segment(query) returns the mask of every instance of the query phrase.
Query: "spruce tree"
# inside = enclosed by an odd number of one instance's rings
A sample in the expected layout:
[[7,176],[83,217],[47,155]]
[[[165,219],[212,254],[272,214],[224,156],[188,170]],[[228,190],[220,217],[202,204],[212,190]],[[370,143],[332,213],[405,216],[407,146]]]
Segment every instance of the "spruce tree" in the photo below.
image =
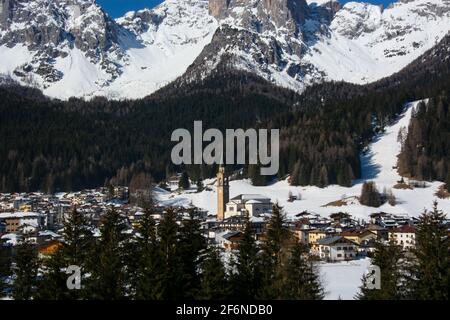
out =
[[132,279],[132,283],[135,288],[135,298],[139,300],[157,300],[159,292],[158,282],[161,270],[161,256],[159,255],[155,221],[152,216],[153,212],[149,209],[146,209],[137,229],[138,235],[135,245],[136,250],[132,251],[131,259],[136,259],[136,272],[134,278]]
[[261,267],[259,261],[259,248],[256,242],[254,232],[251,223],[247,217],[247,219],[241,241],[240,241],[233,266],[234,272],[232,276],[232,297],[241,300],[252,300],[256,298],[261,286]]
[[416,246],[413,252],[415,259],[413,260],[410,272],[411,276],[410,283],[410,298],[422,300],[448,300],[450,291],[450,239],[448,235],[448,228],[445,222],[446,217],[444,213],[438,209],[435,201],[433,211],[425,211],[420,217],[416,232]]
[[283,266],[285,262],[283,256],[289,248],[292,235],[289,230],[285,225],[285,219],[283,213],[282,208],[277,205],[274,205],[272,214],[266,230],[266,240],[262,247],[261,269],[262,273],[262,283],[259,294],[259,298],[264,299],[276,299],[280,295]]
[[15,300],[28,300],[32,299],[35,292],[39,263],[37,251],[35,245],[25,241],[16,247],[16,253],[14,258],[13,271],[15,278],[14,280],[12,293]]
[[61,250],[58,250],[42,262],[42,267],[43,271],[42,278],[38,283],[37,293],[35,298],[41,300],[58,300],[75,299],[77,296],[77,290],[69,290],[67,287],[67,282],[68,276],[65,272],[67,265]]
[[101,237],[96,243],[94,249],[91,253],[88,263],[88,271],[91,275],[88,281],[87,290],[87,294],[89,298],[101,300],[116,300],[125,298],[126,292],[126,275],[125,271],[126,267],[124,250],[126,241],[128,237],[124,232],[126,229],[125,219],[116,210],[112,209],[104,216],[104,221],[100,229]]
[[178,255],[182,263],[182,281],[184,298],[192,299],[195,293],[198,289],[200,285],[200,281],[198,273],[199,265],[202,261],[199,261],[200,254],[202,250],[206,249],[206,240],[202,234],[201,229],[200,221],[198,218],[198,213],[193,209],[189,209],[189,218],[183,221],[179,234]]
[[196,299],[203,300],[223,300],[230,297],[230,287],[224,264],[221,258],[219,249],[215,247],[210,247],[207,251],[206,256],[203,260],[201,266],[200,288],[196,296]]
[[178,254],[178,237],[179,227],[177,223],[177,214],[174,209],[170,208],[164,213],[164,217],[160,223],[158,230],[159,243],[158,248],[162,263],[160,280],[158,286],[160,289],[159,294],[159,298],[163,300],[177,300],[183,297],[182,287],[183,273],[183,268],[181,258]]
[[[39,286],[37,298],[46,300],[79,299],[84,297],[84,290],[69,290],[67,287],[67,280],[69,275],[65,273],[69,266],[76,266],[81,268],[82,276],[85,274],[87,261],[88,257],[91,252],[93,243],[93,238],[91,228],[88,221],[81,212],[74,209],[64,222],[63,236],[64,240],[59,249],[54,253],[43,261],[43,273]],[[85,279],[81,278],[82,285]]]
[[86,261],[92,248],[93,240],[93,236],[91,226],[87,218],[80,212],[74,209],[64,223],[63,235],[64,241],[60,250],[67,266],[72,265],[76,265],[82,268],[85,267]]
[[288,300],[321,300],[324,296],[324,291],[320,281],[320,277],[315,266],[309,257],[309,251],[307,247],[300,243],[296,243],[291,250],[288,262],[285,268],[284,277],[282,281],[282,289],[278,298]]
[[405,294],[403,289],[405,284],[405,274],[404,272],[405,256],[402,251],[401,247],[392,242],[388,244],[377,242],[374,256],[372,260],[372,265],[380,267],[381,277],[381,289],[368,289],[365,284],[368,278],[365,275],[362,280],[363,284],[360,289],[360,293],[358,293],[357,298],[361,300],[398,300],[403,298]]

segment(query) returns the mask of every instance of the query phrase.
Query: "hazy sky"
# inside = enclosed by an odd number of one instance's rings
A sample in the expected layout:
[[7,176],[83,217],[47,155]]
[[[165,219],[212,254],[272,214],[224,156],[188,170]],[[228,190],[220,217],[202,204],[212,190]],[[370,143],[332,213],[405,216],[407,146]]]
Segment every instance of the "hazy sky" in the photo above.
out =
[[[164,1],[158,0],[96,0],[111,16],[115,17],[119,17],[128,11],[137,10],[145,8],[151,8]],[[354,0],[360,2],[368,2],[376,4],[383,4],[386,6],[395,1],[396,0]],[[350,2],[350,0],[340,0],[341,3]]]

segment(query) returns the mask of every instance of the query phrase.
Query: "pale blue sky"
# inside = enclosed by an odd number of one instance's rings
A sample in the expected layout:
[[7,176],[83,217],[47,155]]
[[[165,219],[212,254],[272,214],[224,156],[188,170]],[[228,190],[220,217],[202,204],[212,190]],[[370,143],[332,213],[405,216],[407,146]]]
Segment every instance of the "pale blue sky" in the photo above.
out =
[[[164,2],[160,0],[97,0],[98,3],[114,18],[122,16],[125,13],[129,11],[142,9],[145,8],[152,8],[162,2]],[[387,6],[396,0],[366,0],[362,1],[358,0],[353,0],[360,2],[368,2],[376,4],[383,4]],[[340,0],[341,4],[342,3],[350,2],[350,0]]]

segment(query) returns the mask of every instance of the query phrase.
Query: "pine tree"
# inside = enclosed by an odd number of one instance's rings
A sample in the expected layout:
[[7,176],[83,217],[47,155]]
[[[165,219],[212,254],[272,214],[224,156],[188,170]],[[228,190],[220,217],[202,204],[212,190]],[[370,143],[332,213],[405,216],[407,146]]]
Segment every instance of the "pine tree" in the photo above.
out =
[[60,250],[67,266],[72,265],[76,265],[82,268],[85,267],[86,260],[92,248],[93,238],[91,227],[87,218],[80,212],[74,209],[64,223],[63,235],[64,241]]
[[66,283],[68,276],[65,272],[69,266],[76,266],[81,268],[83,276],[86,266],[88,256],[92,249],[93,239],[92,232],[88,220],[80,213],[75,208],[64,222],[64,226],[63,235],[64,241],[56,252],[44,260],[43,267],[43,273],[42,278],[39,284],[39,288],[37,298],[46,300],[79,299],[84,296],[84,290],[69,290]]
[[65,270],[68,266],[64,258],[61,250],[58,250],[49,257],[44,260],[42,264],[43,274],[41,279],[38,284],[38,289],[36,295],[36,299],[43,300],[60,300],[73,299],[77,298],[76,294],[78,290],[69,290],[67,287],[67,282],[68,276],[65,272]]
[[262,266],[262,282],[261,289],[259,293],[259,298],[264,299],[277,299],[280,295],[283,266],[283,254],[288,250],[292,234],[285,225],[285,219],[281,207],[274,205],[272,215],[268,224],[266,234],[266,240],[263,246],[261,262]]
[[186,190],[190,188],[190,182],[189,177],[186,171],[184,171],[181,176],[178,185],[180,189]]
[[232,276],[232,297],[241,300],[252,300],[256,298],[261,285],[261,271],[259,261],[259,249],[256,243],[254,233],[249,219],[247,219],[243,233],[242,239],[239,244],[239,247],[237,251],[235,261],[233,261],[234,273]]
[[420,217],[416,232],[416,247],[413,252],[415,258],[412,263],[410,284],[411,289],[410,298],[422,300],[448,300],[450,291],[450,239],[448,235],[448,228],[445,222],[446,217],[444,213],[438,209],[436,201],[432,212],[425,211]]
[[282,289],[279,298],[289,300],[321,300],[324,296],[324,291],[320,281],[319,275],[313,263],[308,257],[309,251],[307,247],[300,243],[296,243],[291,250],[288,262],[285,268],[284,277],[282,284]]
[[210,247],[207,252],[204,260],[202,261],[201,268],[200,288],[196,296],[197,299],[202,300],[223,300],[230,297],[230,288],[225,268],[220,256],[220,252],[218,248]]
[[178,237],[179,227],[176,220],[177,219],[177,215],[174,209],[170,208],[164,213],[164,217],[160,224],[158,229],[159,245],[159,249],[162,260],[161,274],[160,281],[158,285],[160,288],[160,298],[163,300],[176,300],[181,299],[183,295],[182,289],[183,269],[181,258],[178,254]]
[[136,263],[135,274],[132,280],[133,287],[136,287],[135,298],[139,300],[158,300],[159,289],[158,284],[161,268],[161,256],[159,255],[156,228],[156,224],[152,216],[153,212],[149,209],[146,209],[137,229],[139,235],[134,246],[137,249],[130,252],[129,259],[136,259]]
[[124,232],[126,229],[124,218],[116,211],[113,209],[104,216],[104,221],[100,229],[101,234],[100,239],[96,242],[95,247],[89,258],[88,265],[88,271],[91,275],[88,281],[87,290],[88,297],[100,300],[116,300],[125,298],[126,290],[125,285],[126,276],[125,269],[126,263],[124,249],[125,244],[128,237]]
[[3,297],[7,288],[8,288],[7,281],[11,274],[11,247],[7,246],[4,246],[0,245],[0,297]]
[[360,289],[361,291],[357,296],[358,299],[363,300],[398,300],[403,298],[405,294],[402,289],[405,281],[405,275],[404,271],[405,257],[402,251],[401,247],[397,246],[393,241],[388,244],[377,242],[374,256],[372,260],[372,265],[380,267],[381,277],[381,289],[368,289],[365,284],[367,279],[364,275],[362,280],[363,284]]
[[202,234],[200,227],[200,221],[198,218],[198,213],[193,209],[189,209],[189,218],[183,221],[179,234],[178,255],[182,262],[183,290],[184,298],[192,299],[195,293],[198,289],[200,285],[200,280],[197,271],[201,262],[199,259],[200,254],[202,250],[206,249],[206,241]]
[[37,276],[39,264],[37,251],[34,245],[25,241],[16,247],[16,254],[14,258],[13,272],[15,277],[12,292],[14,300],[29,300],[33,297],[36,286]]

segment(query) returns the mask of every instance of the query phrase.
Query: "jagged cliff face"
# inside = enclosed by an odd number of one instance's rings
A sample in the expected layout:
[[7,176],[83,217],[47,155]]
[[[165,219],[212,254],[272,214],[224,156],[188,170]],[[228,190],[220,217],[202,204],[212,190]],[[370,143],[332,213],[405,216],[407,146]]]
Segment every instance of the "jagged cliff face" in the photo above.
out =
[[330,80],[343,80],[355,83],[365,83],[377,80],[398,71],[433,46],[450,31],[450,0],[402,0],[387,8],[356,2],[341,5],[335,0],[167,0],[155,8],[128,13],[124,17],[113,20],[92,0],[0,0],[0,73],[23,83],[39,87],[48,95],[61,98],[102,95],[112,98],[138,98],[149,94],[178,78],[179,83],[201,80],[217,68],[242,69],[258,75],[276,84],[300,91],[310,84]]
[[55,59],[65,59],[69,54],[70,50],[79,49],[92,64],[98,64],[110,77],[104,81],[111,81],[118,77],[121,73],[114,60],[120,60],[124,54],[118,42],[119,27],[98,7],[94,1],[84,0],[37,0],[33,1],[21,0],[1,0],[2,5],[0,25],[1,29],[0,45],[10,48],[17,46],[25,46],[30,54],[30,60],[14,69],[13,74],[17,77],[24,80],[34,73],[42,79],[44,89],[53,83],[61,80],[64,75],[54,65]]

